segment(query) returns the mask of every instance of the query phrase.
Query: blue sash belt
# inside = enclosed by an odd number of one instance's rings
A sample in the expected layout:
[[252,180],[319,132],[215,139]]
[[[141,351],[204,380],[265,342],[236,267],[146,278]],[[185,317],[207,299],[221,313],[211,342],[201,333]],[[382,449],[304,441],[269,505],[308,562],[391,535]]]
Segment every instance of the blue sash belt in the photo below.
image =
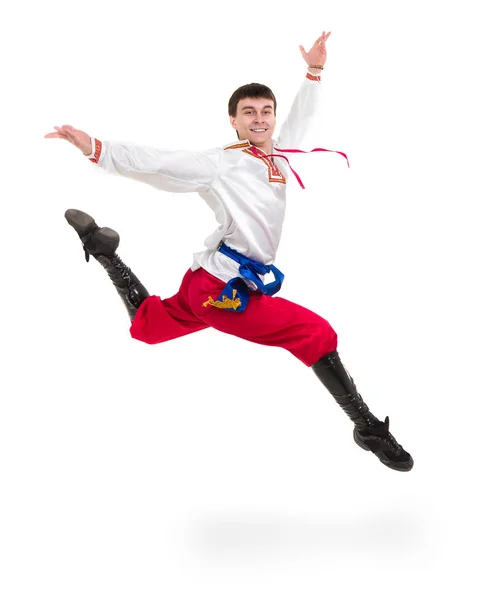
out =
[[[276,294],[280,289],[285,276],[278,268],[273,265],[265,265],[259,261],[247,257],[234,250],[222,242],[218,249],[218,251],[232,259],[239,264],[239,272],[244,278],[238,277],[229,280],[216,302],[212,303],[219,308],[241,312],[245,310],[249,300],[250,291],[243,278],[252,281],[258,287],[258,292],[270,296]],[[275,280],[265,285],[259,276],[270,272],[274,274]]]

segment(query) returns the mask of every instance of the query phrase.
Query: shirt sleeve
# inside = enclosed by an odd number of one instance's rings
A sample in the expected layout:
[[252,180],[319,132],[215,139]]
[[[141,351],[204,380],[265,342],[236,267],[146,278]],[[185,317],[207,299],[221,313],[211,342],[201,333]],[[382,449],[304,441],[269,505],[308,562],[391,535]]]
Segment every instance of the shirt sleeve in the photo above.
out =
[[318,75],[314,75],[308,71],[305,78],[298,91],[288,115],[281,127],[278,139],[275,144],[278,148],[299,148],[318,111],[321,95],[321,77]]
[[201,152],[178,150],[160,150],[148,147],[142,147],[131,144],[108,141],[102,142],[92,137],[92,154],[87,157],[108,173],[117,174],[142,182],[164,191],[181,193],[206,191],[219,175],[223,153],[220,148]]

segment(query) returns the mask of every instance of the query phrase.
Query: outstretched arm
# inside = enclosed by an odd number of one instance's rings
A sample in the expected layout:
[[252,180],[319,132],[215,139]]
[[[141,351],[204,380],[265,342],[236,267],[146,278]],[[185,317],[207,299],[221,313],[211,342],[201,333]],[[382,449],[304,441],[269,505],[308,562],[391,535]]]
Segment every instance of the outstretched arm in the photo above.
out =
[[195,192],[206,191],[217,177],[219,173],[222,154],[220,150],[213,150],[206,152],[176,151],[169,151],[123,143],[107,141],[103,142],[91,137],[86,133],[69,125],[63,125],[62,127],[54,126],[55,131],[45,135],[45,138],[54,138],[67,140],[82,151],[84,155],[108,172],[122,175],[132,179],[146,183],[158,189],[174,192]]
[[320,100],[321,88],[321,74],[327,58],[326,42],[331,34],[323,31],[321,36],[316,41],[307,53],[303,46],[299,46],[302,56],[308,67],[305,79],[301,85],[295,98],[289,113],[280,130],[279,136],[275,145],[280,148],[298,148],[317,113]]

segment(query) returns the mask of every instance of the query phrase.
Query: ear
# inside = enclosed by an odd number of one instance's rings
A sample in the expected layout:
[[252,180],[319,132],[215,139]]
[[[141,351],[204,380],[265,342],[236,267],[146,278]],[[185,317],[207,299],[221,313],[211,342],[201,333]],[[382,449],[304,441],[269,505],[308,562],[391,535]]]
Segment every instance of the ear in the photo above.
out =
[[237,130],[236,119],[235,117],[230,116],[230,123],[232,127],[236,130]]

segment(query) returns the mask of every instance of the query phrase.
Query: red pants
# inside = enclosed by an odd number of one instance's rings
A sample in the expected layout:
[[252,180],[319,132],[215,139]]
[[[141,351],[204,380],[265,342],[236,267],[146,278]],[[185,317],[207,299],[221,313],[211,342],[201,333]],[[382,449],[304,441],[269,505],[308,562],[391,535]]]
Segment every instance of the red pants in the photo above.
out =
[[283,347],[309,367],[322,357],[336,349],[337,343],[337,335],[326,320],[309,310],[282,298],[253,293],[244,312],[237,312],[226,310],[210,305],[202,305],[210,298],[217,300],[225,286],[224,282],[201,269],[194,271],[188,270],[183,279],[178,293],[170,298],[162,300],[157,296],[150,296],[141,305],[131,326],[130,331],[132,337],[149,344],[156,344],[180,337],[209,327],[263,345]]

